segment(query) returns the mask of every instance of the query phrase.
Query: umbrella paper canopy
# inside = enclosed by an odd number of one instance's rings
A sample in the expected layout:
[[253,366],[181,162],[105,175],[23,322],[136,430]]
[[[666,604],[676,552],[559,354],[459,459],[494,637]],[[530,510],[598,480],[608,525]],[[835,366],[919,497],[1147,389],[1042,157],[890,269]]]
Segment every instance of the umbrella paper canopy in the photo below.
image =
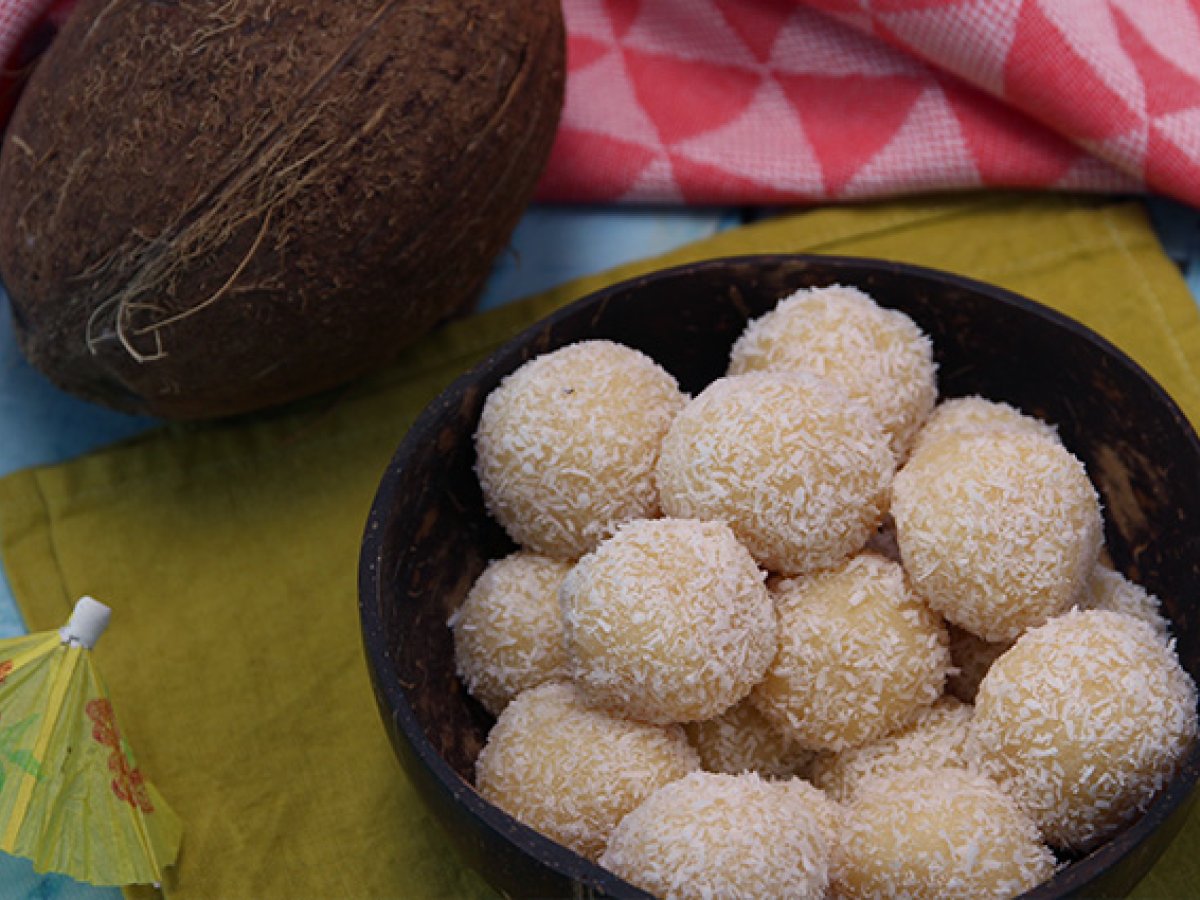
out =
[[93,884],[118,885],[162,882],[164,869],[174,863],[180,843],[181,823],[152,785],[144,779],[119,728],[107,691],[92,661],[91,647],[108,621],[109,609],[87,596],[79,601],[68,625],[58,631],[0,641],[0,850],[31,859],[38,870],[59,872]]

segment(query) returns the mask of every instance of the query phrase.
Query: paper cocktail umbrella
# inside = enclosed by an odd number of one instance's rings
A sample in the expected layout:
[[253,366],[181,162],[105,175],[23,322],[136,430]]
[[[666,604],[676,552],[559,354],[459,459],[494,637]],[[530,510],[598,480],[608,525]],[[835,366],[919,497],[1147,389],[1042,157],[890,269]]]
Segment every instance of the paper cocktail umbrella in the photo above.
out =
[[36,870],[57,872],[98,885],[161,883],[164,869],[175,862],[181,838],[181,822],[142,774],[120,730],[107,691],[93,663],[91,648],[108,623],[110,609],[88,596],[78,602],[68,624],[59,630],[0,641],[0,850],[33,860]]

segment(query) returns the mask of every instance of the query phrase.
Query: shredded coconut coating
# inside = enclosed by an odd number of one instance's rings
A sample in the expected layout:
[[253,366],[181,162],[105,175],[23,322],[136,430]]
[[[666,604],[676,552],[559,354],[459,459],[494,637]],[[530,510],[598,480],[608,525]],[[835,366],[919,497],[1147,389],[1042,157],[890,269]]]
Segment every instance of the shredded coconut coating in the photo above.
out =
[[1038,434],[1054,440],[1058,440],[1057,430],[1052,426],[1005,403],[975,396],[948,399],[938,404],[917,435],[912,452],[917,453],[930,444],[934,443],[949,434],[987,434],[999,430],[1015,431],[1032,434]]
[[621,821],[614,831],[599,863],[624,879],[665,900],[681,900],[719,898],[753,900],[764,898],[824,898],[828,884],[829,836],[803,795],[750,774],[694,773],[659,790]]
[[525,824],[586,857],[596,861],[616,824],[655,790],[698,769],[699,760],[678,726],[660,726],[632,722],[584,705],[572,684],[551,682],[522,693],[508,705],[495,724],[476,762],[476,785],[483,796]]
[[663,435],[686,400],[673,377],[643,353],[610,341],[593,340],[577,343],[533,359],[505,378],[486,400],[475,436],[476,468],[488,510],[517,544],[550,556],[575,559],[590,550],[622,521],[658,515],[659,503],[653,475]]
[[[1162,614],[1159,599],[1111,568],[1111,565],[1101,560],[1092,571],[1074,605],[1082,609],[1100,609],[1127,613],[1148,623],[1165,642],[1170,636],[1170,625]],[[965,702],[973,702],[980,683],[994,661],[1012,646],[1013,641],[989,642],[952,624],[948,626],[951,657],[956,671],[952,672],[947,684],[947,691]]]
[[568,679],[569,670],[558,591],[573,563],[525,551],[518,551],[502,559],[491,562],[475,582],[461,606],[452,615],[447,623],[453,629],[456,669],[468,691],[493,715],[498,715],[513,697],[522,691],[548,681]]
[[819,755],[811,767],[809,776],[814,784],[842,803],[850,802],[861,785],[873,778],[925,766],[949,766],[969,768],[968,739],[972,707],[952,697],[943,697],[930,707],[920,710],[912,724],[899,732],[858,747]]
[[875,554],[863,553],[832,570],[782,581],[774,594],[779,618],[779,649],[762,682],[751,693],[752,701],[765,716],[809,749],[837,751],[867,743],[905,726],[922,707],[933,704],[942,694],[949,663],[946,633],[941,621],[913,592],[900,566]]
[[756,371],[802,371],[821,376],[842,386],[850,396],[868,405],[881,423],[897,458],[904,458],[918,429],[933,409],[937,394],[936,373],[930,340],[906,314],[879,306],[871,297],[857,288],[838,285],[800,290],[780,302],[772,311],[751,322],[733,346],[728,375],[738,375]]
[[980,683],[993,663],[1013,645],[1012,641],[990,642],[952,624],[948,624],[951,657],[953,669],[947,682],[947,691],[964,702],[973,703]]
[[1170,624],[1162,614],[1160,599],[1109,566],[1100,562],[1092,571],[1079,602],[1080,608],[1105,610],[1125,613],[1143,621],[1152,627],[1158,636],[1165,641],[1171,636]]
[[779,786],[795,794],[800,802],[806,805],[815,817],[828,838],[831,850],[835,849],[837,837],[844,823],[845,807],[826,792],[800,776],[776,782]]
[[883,432],[872,413],[835,385],[810,374],[762,372],[715,380],[678,415],[664,440],[656,475],[664,511],[671,516],[726,521],[762,566],[784,574],[798,574],[834,565],[861,548],[881,521],[895,464]]
[[1118,612],[1073,610],[1025,633],[991,668],[979,688],[971,731],[972,752],[978,754],[981,769],[994,777],[1032,816],[1048,843],[1061,850],[1090,850],[1141,813],[1173,775],[1197,731],[1196,688],[1191,678],[1181,667],[1172,645],[1163,641],[1147,623]]
[[690,741],[697,750],[704,770],[734,774],[751,770],[766,779],[789,779],[805,773],[813,758],[813,752],[802,747],[784,732],[769,722],[747,698],[715,718],[687,724],[685,730]]
[[572,675],[588,703],[618,710],[631,718],[658,723],[698,721],[718,715],[746,696],[771,661],[776,643],[776,616],[761,570],[725,523],[668,518],[627,522],[593,552],[583,557],[563,582],[560,594]]
[[1103,537],[1099,501],[1082,463],[1053,438],[1012,430],[997,430],[989,433],[949,435],[914,454],[894,479],[891,506],[904,565],[919,593],[951,622],[989,641],[1007,641],[1071,607],[1096,562]]
[[1052,876],[1056,863],[1050,850],[1041,842],[1035,825],[993,780],[955,767],[921,767],[873,778],[863,784],[846,814],[832,873],[835,896],[847,898],[905,897],[914,900],[970,900],[1015,897]]

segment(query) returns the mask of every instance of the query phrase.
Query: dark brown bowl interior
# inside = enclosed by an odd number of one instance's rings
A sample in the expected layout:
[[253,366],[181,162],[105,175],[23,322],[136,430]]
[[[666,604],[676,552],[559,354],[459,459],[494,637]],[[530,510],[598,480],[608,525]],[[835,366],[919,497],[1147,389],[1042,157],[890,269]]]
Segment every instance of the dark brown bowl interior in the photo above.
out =
[[[1085,463],[1104,501],[1108,547],[1117,567],[1160,597],[1174,626],[1183,665],[1200,676],[1200,625],[1193,603],[1200,595],[1200,442],[1178,408],[1141,368],[1090,330],[1044,307],[995,287],[926,269],[875,260],[802,256],[763,256],[707,261],[628,281],[578,301],[527,330],[450,386],[422,415],[401,444],[383,477],[366,529],[360,567],[360,608],[367,659],[382,717],[404,768],[468,862],[500,890],[514,896],[646,896],[619,879],[517,822],[481,798],[471,786],[473,765],[492,720],[463,690],[455,677],[447,618],[487,562],[514,547],[486,514],[474,474],[472,436],[485,397],[503,377],[533,356],[585,338],[607,338],[638,348],[662,364],[693,394],[724,372],[730,345],[748,321],[797,288],[836,283],[853,285],[912,317],[933,339],[943,396],[978,394],[1008,402],[1057,426],[1065,442]],[[1025,896],[1032,898],[1125,895],[1148,870],[1185,821],[1200,770],[1200,750],[1193,746],[1182,770],[1144,815],[1112,840]]]

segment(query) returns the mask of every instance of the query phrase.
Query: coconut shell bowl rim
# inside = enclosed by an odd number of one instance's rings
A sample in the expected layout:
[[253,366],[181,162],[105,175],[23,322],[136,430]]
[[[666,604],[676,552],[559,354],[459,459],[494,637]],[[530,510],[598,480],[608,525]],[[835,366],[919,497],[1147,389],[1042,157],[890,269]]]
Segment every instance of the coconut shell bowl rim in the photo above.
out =
[[[626,882],[521,823],[483,798],[446,760],[422,724],[392,657],[396,637],[385,632],[383,605],[403,602],[399,585],[386,585],[385,572],[397,569],[396,560],[384,557],[389,520],[417,512],[424,498],[401,498],[399,481],[427,440],[437,435],[448,410],[472,403],[478,416],[480,383],[493,384],[531,357],[570,342],[552,339],[559,326],[587,315],[593,325],[617,296],[651,293],[665,281],[725,271],[813,267],[836,276],[822,282],[855,284],[866,278],[908,279],[953,294],[978,295],[1069,334],[1072,341],[1083,341],[1142,390],[1181,431],[1176,438],[1200,472],[1200,438],[1165,390],[1126,354],[1076,320],[1012,292],[987,283],[920,266],[868,258],[803,254],[775,254],[719,258],[667,268],[611,285],[564,306],[516,335],[447,387],[414,421],[384,472],[364,531],[359,567],[359,608],[366,660],[380,712],[398,758],[427,806],[446,830],[466,860],[494,884],[516,894],[543,893],[545,883],[577,896],[649,897]],[[1194,802],[1200,771],[1200,742],[1194,742],[1177,773],[1140,817],[1092,852],[1060,869],[1052,878],[1022,896],[1031,900],[1127,892],[1146,873],[1182,826]],[[509,857],[507,876],[488,871],[496,854]],[[521,872],[544,874],[548,880],[524,881]],[[470,440],[470,433],[458,433],[457,440]],[[461,698],[447,697],[446,703],[461,703]],[[1113,882],[1112,869],[1124,871]],[[1191,544],[1200,549],[1200,534]]]

